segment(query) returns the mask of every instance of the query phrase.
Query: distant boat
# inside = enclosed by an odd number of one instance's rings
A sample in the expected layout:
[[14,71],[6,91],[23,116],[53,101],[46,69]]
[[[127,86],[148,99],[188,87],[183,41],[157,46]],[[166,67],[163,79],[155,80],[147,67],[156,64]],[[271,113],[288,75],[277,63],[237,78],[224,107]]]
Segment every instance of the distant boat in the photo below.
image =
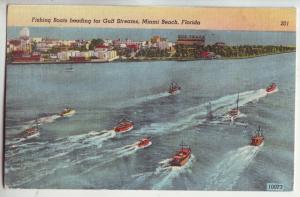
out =
[[185,145],[182,142],[181,146],[181,150],[180,148],[172,158],[169,163],[172,166],[182,166],[186,164],[189,160],[191,156],[191,148],[189,146]]
[[279,90],[278,89],[278,88],[276,84],[274,83],[270,84],[266,89],[266,92],[269,94],[273,93]]
[[236,107],[235,109],[231,109],[228,113],[228,115],[231,120],[235,120],[240,114],[239,105],[239,94],[238,92],[236,103]]
[[256,134],[251,137],[251,141],[250,145],[254,146],[258,146],[262,144],[264,141],[264,136],[260,127],[259,127],[257,131],[254,133]]
[[181,88],[176,82],[172,82],[169,87],[168,93],[172,94],[173,95],[178,94],[180,92]]
[[145,138],[140,139],[137,145],[139,148],[146,148],[152,145],[152,143],[149,137]]
[[133,129],[134,127],[134,125],[132,121],[129,121],[125,119],[122,119],[122,120],[118,122],[118,123],[114,129],[114,131],[118,133],[122,133],[127,132]]
[[38,121],[36,119],[35,122],[35,126],[33,126],[23,131],[24,132],[20,135],[24,138],[28,139],[32,138],[37,137],[41,134],[39,133],[40,129],[38,125]]
[[74,109],[67,107],[65,108],[64,109],[64,110],[58,114],[62,117],[69,117],[75,114],[76,112]]
[[67,72],[73,72],[74,70],[73,66],[72,65],[71,63],[70,67],[66,67],[65,70]]

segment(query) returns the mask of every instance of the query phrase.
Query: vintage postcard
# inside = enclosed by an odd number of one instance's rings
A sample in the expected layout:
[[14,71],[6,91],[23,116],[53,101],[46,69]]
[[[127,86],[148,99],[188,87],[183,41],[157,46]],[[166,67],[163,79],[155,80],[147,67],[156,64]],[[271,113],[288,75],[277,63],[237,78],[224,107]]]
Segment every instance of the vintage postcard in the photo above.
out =
[[233,191],[293,191],[294,179],[294,148],[296,41],[296,8],[228,8],[120,6],[30,5],[8,5],[7,10],[7,24],[4,129],[4,183],[7,188],[85,189]]

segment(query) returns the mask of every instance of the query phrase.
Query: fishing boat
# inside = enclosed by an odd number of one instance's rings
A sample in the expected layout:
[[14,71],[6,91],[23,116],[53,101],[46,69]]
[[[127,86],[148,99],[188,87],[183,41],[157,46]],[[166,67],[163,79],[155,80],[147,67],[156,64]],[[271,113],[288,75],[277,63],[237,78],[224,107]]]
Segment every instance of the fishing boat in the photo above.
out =
[[191,157],[191,148],[189,146],[182,144],[181,145],[181,149],[179,149],[176,153],[171,159],[169,163],[172,166],[182,166],[186,164],[189,160]]
[[256,134],[251,137],[251,141],[250,145],[255,146],[260,146],[264,141],[264,136],[260,127],[259,127],[257,131],[254,133]]
[[35,126],[33,126],[23,131],[22,135],[21,133],[22,138],[30,139],[31,138],[37,137],[41,134],[39,132],[40,130],[38,125],[38,121],[36,119],[35,124]]
[[74,70],[73,66],[72,65],[71,63],[70,67],[66,67],[65,70],[67,72],[73,72]]
[[152,143],[149,137],[145,138],[143,138],[139,140],[137,146],[140,148],[146,148],[152,145]]
[[58,114],[62,117],[69,117],[75,114],[76,112],[74,109],[67,107],[65,108],[64,109],[64,110]]
[[172,94],[173,95],[178,94],[180,92],[181,88],[176,82],[172,82],[169,87],[168,93]]
[[127,132],[133,129],[134,127],[134,125],[132,121],[129,121],[125,119],[121,119],[123,120],[120,120],[114,129],[114,131],[118,133],[122,133]]
[[266,92],[269,94],[276,92],[278,89],[277,85],[274,83],[270,84],[266,89]]
[[230,110],[228,113],[229,118],[232,120],[236,119],[240,114],[239,105],[238,106],[239,102],[239,94],[238,94],[236,102],[236,108]]

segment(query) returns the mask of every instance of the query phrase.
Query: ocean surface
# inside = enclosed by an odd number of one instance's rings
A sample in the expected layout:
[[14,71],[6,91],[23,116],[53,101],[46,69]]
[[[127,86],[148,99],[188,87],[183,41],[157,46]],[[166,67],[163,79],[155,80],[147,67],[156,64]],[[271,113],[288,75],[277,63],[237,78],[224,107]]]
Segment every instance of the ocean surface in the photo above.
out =
[[[293,190],[295,73],[295,52],[247,59],[226,60],[131,62],[127,63],[73,64],[74,72],[66,72],[67,64],[19,65],[7,65],[5,131],[5,184],[11,188],[59,188],[102,189],[191,190],[267,190],[267,183],[283,184],[285,191]],[[192,148],[192,158],[182,167],[169,167],[168,161],[180,147],[182,141]],[[122,117],[134,121],[135,128],[127,133],[117,134],[112,129]],[[32,139],[19,138],[20,133],[34,124],[36,118],[40,124],[40,136]],[[265,137],[264,145],[258,147],[250,146],[250,139],[259,125],[263,129]],[[232,123],[225,114],[235,106],[238,92],[241,116]],[[151,136],[152,146],[140,150],[135,144],[140,138]],[[176,95],[167,94],[168,86],[173,80],[182,87],[182,91]],[[76,109],[76,114],[68,118],[62,118],[57,114],[67,106]],[[278,92],[267,95],[265,89],[272,81],[278,85]],[[212,121],[206,120],[207,106],[210,101],[214,117]]]

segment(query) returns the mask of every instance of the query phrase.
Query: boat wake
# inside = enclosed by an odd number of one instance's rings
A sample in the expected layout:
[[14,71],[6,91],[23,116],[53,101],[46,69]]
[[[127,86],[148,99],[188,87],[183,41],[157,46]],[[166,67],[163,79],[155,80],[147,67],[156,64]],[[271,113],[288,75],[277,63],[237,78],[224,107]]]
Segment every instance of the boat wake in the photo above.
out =
[[212,173],[210,177],[208,177],[206,186],[206,190],[232,190],[232,189],[238,180],[241,174],[251,163],[257,154],[260,150],[262,146],[252,146],[248,145],[229,152],[226,154],[224,156],[220,163],[219,163],[212,169]]
[[36,120],[32,120],[25,123],[30,124],[34,124],[37,120],[38,124],[40,124],[41,125],[47,123],[51,123],[60,118],[61,118],[61,116],[57,114],[55,114],[51,115],[42,117],[40,117]]
[[[6,174],[12,173],[16,174],[20,173],[25,174],[31,173],[32,181],[26,180],[28,176],[23,176],[18,183],[14,183],[13,187],[19,187],[27,183],[34,181],[38,181],[52,173],[56,173],[58,169],[68,168],[75,165],[84,166],[84,171],[80,174],[89,172],[98,167],[109,163],[117,159],[134,154],[139,148],[136,143],[111,150],[99,150],[104,141],[114,138],[118,134],[113,130],[104,130],[100,131],[91,131],[87,133],[60,138],[53,141],[37,143],[32,142],[20,143],[22,138],[5,144],[11,146],[5,151],[6,166],[10,166],[4,170]],[[239,177],[241,172],[246,168],[253,159],[259,150],[259,147],[246,146],[234,151],[229,152],[220,163],[216,166],[208,183],[206,188],[221,188],[225,185],[232,189]],[[176,122],[160,123],[154,123],[139,130],[131,135],[140,135],[145,133],[148,135],[155,134],[160,135],[166,132],[178,132],[198,125],[205,124],[207,111],[206,107],[209,103],[206,103],[187,109],[176,116]],[[194,156],[192,155],[190,160],[182,167],[173,167],[169,165],[169,161],[162,161],[157,169],[149,176],[154,180],[151,185],[155,189],[159,189],[170,186],[174,178],[187,171],[192,164]],[[211,102],[211,107],[214,117],[221,117],[235,106],[236,94],[233,94],[222,97]],[[265,89],[259,89],[240,93],[240,106],[246,105],[247,103],[256,101],[267,95]],[[54,115],[45,117],[39,119],[40,124],[48,123],[54,121],[60,117],[59,115]],[[153,95],[149,98],[139,98],[135,102],[141,102],[170,95],[167,93],[162,93],[155,96]],[[43,169],[43,173],[39,174],[39,171],[34,169]],[[59,160],[59,165],[54,164]],[[87,148],[92,146],[96,148]]]
[[246,122],[242,122],[235,120],[231,122],[231,121],[229,122],[221,120],[217,120],[205,121],[201,121],[200,119],[199,124],[199,126],[211,126],[226,125],[234,125],[238,126],[247,127],[249,124]]
[[155,95],[150,95],[138,98],[130,99],[129,101],[123,102],[122,102],[118,105],[115,106],[118,108],[124,107],[128,107],[132,106],[146,102],[147,102],[161,98],[166,97],[171,95],[170,93],[166,92],[161,92],[163,93],[153,94]]
[[[101,131],[92,131],[88,133],[71,136],[57,139],[53,143],[45,142],[33,142],[18,144],[10,145],[10,147],[5,153],[5,157],[11,168],[6,170],[7,172],[12,171],[24,170],[28,168],[32,168],[36,166],[65,156],[75,151],[85,150],[85,148],[93,146],[97,148],[102,147],[103,142],[116,136],[115,130],[103,130]],[[31,155],[26,157],[26,160],[21,159],[27,155]],[[20,167],[20,162],[22,164]]]
[[[143,148],[138,147],[138,142],[132,144],[123,146],[123,147],[112,149],[114,150],[105,150],[101,152],[101,153],[94,157],[88,157],[82,160],[77,161],[76,164],[81,164],[82,166],[82,162],[86,162],[87,161],[90,163],[91,160],[96,160],[97,163],[91,167],[82,172],[81,174],[85,174],[101,166],[103,166],[114,161],[114,160],[127,156],[134,154],[137,150],[141,149]],[[99,160],[101,157],[101,161]]]
[[[205,112],[205,116],[207,112],[206,106],[207,107],[211,102],[211,111],[213,112],[213,116],[218,117],[222,117],[227,116],[227,112],[232,109],[235,108],[236,103],[236,94],[231,94],[209,102],[200,105],[195,107],[190,108],[180,113],[184,115],[192,114],[189,118],[193,118],[202,114]],[[251,102],[256,102],[261,98],[267,96],[265,89],[257,89],[259,90],[244,91],[246,92],[239,93],[239,106],[243,106]],[[198,114],[197,112],[202,112]]]
[[[116,136],[116,132],[113,130],[103,130],[101,131],[91,131],[87,133],[56,139],[53,143],[45,142],[32,142],[17,144],[10,148],[5,153],[5,157],[7,164],[5,169],[5,173],[22,173],[31,172],[30,179],[28,176],[24,176],[17,182],[13,183],[12,187],[20,187],[25,184],[40,180],[45,177],[54,173],[58,170],[70,167],[81,163],[87,160],[96,160],[100,158],[96,151],[101,147],[103,142]],[[124,147],[124,150],[119,150],[116,154],[122,155],[122,151],[129,151],[131,150]],[[54,165],[58,160],[61,161],[59,165]],[[92,146],[97,148],[87,148]],[[74,152],[76,154],[69,154]],[[56,166],[54,169],[52,165]],[[39,169],[41,170],[34,170]]]
[[[36,125],[36,124],[40,126],[44,124],[51,123],[60,118],[60,117],[62,117],[57,114],[53,114],[55,115],[50,115],[38,118],[36,120],[32,120],[22,123],[22,125],[16,125],[13,129],[19,132],[22,131],[24,131],[30,128],[34,125]],[[14,146],[23,141],[27,140],[29,138],[17,137],[21,135],[16,134],[19,135],[14,138],[14,139],[6,141],[6,145],[9,145]]]
[[11,140],[7,140],[6,139],[5,144],[11,147],[12,148],[14,148],[16,145],[17,144],[21,142],[26,140],[26,138],[15,138]]
[[127,156],[134,153],[139,149],[142,149],[137,146],[138,143],[133,143],[135,144],[128,145],[118,148],[117,148],[113,150],[107,150],[103,152],[106,153],[107,153],[111,155],[116,158],[123,157],[123,156]]
[[182,174],[192,173],[191,168],[195,160],[195,156],[191,153],[191,157],[187,163],[183,166],[172,166],[168,163],[172,160],[169,158],[159,162],[159,166],[153,171],[145,172],[136,174],[131,176],[134,180],[130,181],[130,183],[124,186],[124,189],[133,188],[140,188],[139,184],[143,184],[147,187],[150,186],[149,190],[150,189],[154,190],[167,189],[172,189],[172,183],[174,179],[178,177],[184,175]]
[[[160,135],[166,132],[178,132],[190,128],[194,126],[199,126],[209,124],[210,121],[207,120],[207,106],[209,105],[209,101],[208,103],[201,104],[195,107],[192,107],[181,112],[177,115],[176,122],[153,123],[145,127],[140,129],[136,134],[145,133],[149,136],[149,133],[156,134]],[[233,95],[228,95],[212,101],[210,101],[211,105],[211,109],[213,113],[214,119],[220,123],[225,123],[232,124],[226,118],[227,112],[231,109],[235,107],[236,94],[231,94]],[[241,107],[247,104],[247,103],[255,101],[266,96],[267,95],[265,89],[260,89],[258,90],[253,90],[239,93],[239,102]],[[238,123],[236,125],[240,125],[244,126],[248,124],[244,123]],[[246,116],[245,114],[241,114],[241,118]]]
[[118,134],[113,130],[104,130],[100,131],[90,131],[89,133],[76,135],[68,137],[67,136],[66,142],[77,143],[83,144],[94,145],[98,147],[99,149],[99,146],[102,146],[102,142],[113,138]]

